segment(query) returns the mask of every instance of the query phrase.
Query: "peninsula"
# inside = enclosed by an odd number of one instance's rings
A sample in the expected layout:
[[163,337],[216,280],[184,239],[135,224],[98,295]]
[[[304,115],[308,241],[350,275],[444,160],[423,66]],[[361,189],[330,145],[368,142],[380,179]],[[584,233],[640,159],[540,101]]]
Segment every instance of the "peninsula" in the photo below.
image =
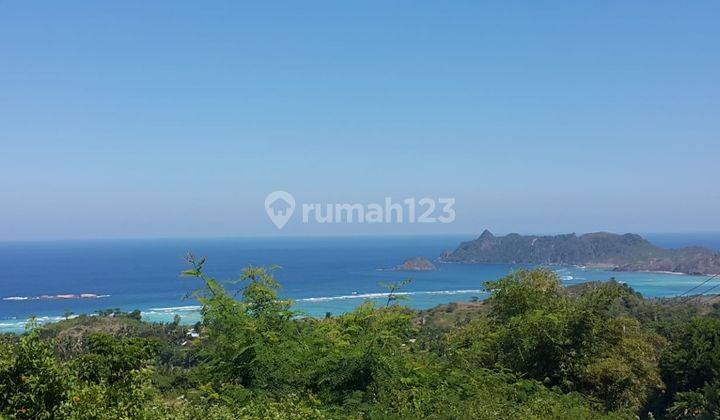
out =
[[573,233],[552,236],[521,235],[514,233],[503,236],[495,236],[486,229],[477,239],[462,243],[452,252],[445,252],[438,260],[442,262],[471,263],[494,263],[582,265],[611,268],[617,271],[660,271],[690,274],[720,274],[720,252],[697,246],[674,249],[661,248],[652,244],[637,234],[616,234],[604,232],[587,233],[579,236]]

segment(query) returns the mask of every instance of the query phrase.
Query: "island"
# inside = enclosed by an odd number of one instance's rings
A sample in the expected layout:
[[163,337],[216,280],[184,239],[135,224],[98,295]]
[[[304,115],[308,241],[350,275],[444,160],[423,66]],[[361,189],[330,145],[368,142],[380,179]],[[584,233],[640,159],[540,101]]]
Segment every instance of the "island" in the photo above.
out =
[[405,260],[402,264],[395,267],[394,271],[432,271],[437,269],[434,264],[425,258],[420,256],[414,256]]
[[522,235],[513,233],[503,236],[496,236],[486,229],[477,239],[462,243],[453,251],[447,251],[440,256],[439,261],[450,263],[491,263],[575,265],[607,268],[617,271],[657,271],[690,274],[720,274],[720,253],[707,248],[696,246],[674,249],[659,248],[637,234],[616,234],[604,232],[587,233],[579,236],[574,233],[551,236]]

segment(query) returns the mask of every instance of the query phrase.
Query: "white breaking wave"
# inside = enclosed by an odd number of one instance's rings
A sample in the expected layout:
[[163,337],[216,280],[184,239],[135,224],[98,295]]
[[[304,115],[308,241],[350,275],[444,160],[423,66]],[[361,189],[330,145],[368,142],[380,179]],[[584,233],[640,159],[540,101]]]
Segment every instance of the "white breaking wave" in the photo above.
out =
[[[291,299],[294,302],[319,302],[339,300],[358,299],[362,299],[385,298],[389,296],[390,292],[375,292],[373,293],[353,294],[349,295],[327,296]],[[393,295],[400,296],[427,295],[449,295],[472,294],[486,294],[487,292],[481,289],[463,289],[459,290],[422,291],[410,292],[397,292]],[[203,308],[199,305],[189,305],[187,306],[168,307],[154,308],[150,308],[142,313],[165,314],[170,314],[178,312],[197,312]]]
[[[374,293],[358,293],[347,295],[313,297],[305,298],[293,299],[294,302],[320,302],[355,299],[372,299],[387,298],[391,292],[376,292]],[[184,305],[186,306],[150,308],[141,312],[143,316],[151,315],[160,316],[173,315],[177,313],[188,313],[199,312],[203,307],[199,305]],[[420,291],[406,292],[395,292],[394,295],[399,296],[434,295],[461,295],[465,294],[482,295],[487,294],[487,291],[480,289],[460,289],[458,290]],[[15,301],[46,299],[81,299],[109,297],[111,295],[79,294],[77,295],[56,295],[52,296],[46,295],[34,297],[11,296],[2,299],[4,300]],[[5,319],[0,321],[0,332],[21,332],[28,320]],[[36,321],[41,324],[56,322],[66,318],[63,316],[45,316],[36,318]],[[68,318],[73,318],[78,315],[73,315]]]
[[148,309],[147,313],[164,313],[185,312],[190,312],[199,311],[203,307],[199,305],[189,305],[187,306],[170,307],[158,308],[152,308]]
[[[295,302],[316,302],[351,299],[364,299],[383,298],[387,297],[392,293],[388,292],[379,292],[377,293],[370,293],[320,297],[315,297],[294,299]],[[394,295],[399,296],[428,295],[448,295],[471,294],[484,294],[488,292],[480,289],[463,289],[461,290],[422,291],[410,292],[395,292]]]
[[[0,332],[20,332],[24,330],[26,325],[31,319],[26,319],[18,320],[15,318],[10,319],[6,319],[0,320]],[[42,325],[44,324],[58,322],[67,318],[64,316],[42,316],[40,317],[36,317],[35,320],[38,324]],[[68,316],[67,319],[72,319],[77,317],[78,315],[73,314]]]
[[68,294],[46,295],[34,296],[30,297],[22,296],[15,296],[5,297],[1,299],[4,301],[16,301],[39,300],[55,300],[78,299],[89,299],[106,298],[111,296],[106,294],[83,293],[78,294]]

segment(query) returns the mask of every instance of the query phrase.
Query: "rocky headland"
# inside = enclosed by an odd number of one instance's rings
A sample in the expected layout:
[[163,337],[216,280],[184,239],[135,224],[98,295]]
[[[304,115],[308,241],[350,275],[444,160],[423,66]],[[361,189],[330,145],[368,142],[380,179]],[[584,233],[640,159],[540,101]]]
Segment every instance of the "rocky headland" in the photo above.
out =
[[503,236],[495,236],[486,229],[477,239],[462,243],[453,251],[449,251],[440,256],[439,261],[461,263],[491,263],[581,265],[606,267],[619,271],[659,271],[689,274],[713,274],[720,273],[720,252],[697,246],[674,249],[661,248],[652,244],[637,234],[618,234],[599,232],[577,235],[573,233],[551,236],[522,235],[514,233]]

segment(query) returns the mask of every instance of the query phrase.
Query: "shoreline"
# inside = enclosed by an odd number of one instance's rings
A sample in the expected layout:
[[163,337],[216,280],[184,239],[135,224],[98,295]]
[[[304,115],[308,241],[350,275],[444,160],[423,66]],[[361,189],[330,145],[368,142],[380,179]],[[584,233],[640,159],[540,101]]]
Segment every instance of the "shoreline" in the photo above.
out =
[[611,264],[593,263],[583,265],[571,264],[562,264],[550,263],[546,264],[528,263],[489,262],[481,262],[469,261],[465,262],[461,261],[448,261],[437,259],[436,262],[440,264],[474,265],[500,265],[504,264],[521,265],[526,265],[536,267],[546,266],[549,267],[571,267],[584,270],[587,269],[592,269],[608,271],[620,273],[649,273],[688,276],[707,276],[720,275],[720,273],[694,273],[660,270],[619,270],[619,266]]
[[[152,295],[132,297],[117,293],[104,295],[102,290],[89,289],[96,293],[79,293],[55,295],[40,295],[43,299],[38,299],[32,295],[8,294],[7,298],[0,298],[0,332],[21,332],[30,315],[35,314],[42,324],[64,319],[64,309],[78,314],[92,314],[98,310],[114,308],[129,312],[136,309],[141,310],[143,320],[150,322],[171,322],[174,315],[181,315],[183,324],[197,318],[199,306],[182,299],[178,294],[177,299]],[[432,272],[418,273],[411,285],[397,294],[411,299],[404,304],[414,309],[424,309],[446,303],[468,301],[471,296],[485,297],[481,290],[484,281],[497,279],[521,268],[532,268],[538,265],[516,266],[501,264],[442,262],[449,265]],[[594,281],[606,281],[613,277],[619,282],[626,283],[647,297],[670,298],[705,280],[707,276],[665,271],[610,271],[597,266],[551,264],[546,266],[556,272],[565,286]],[[313,316],[321,316],[326,312],[337,314],[349,311],[366,299],[383,303],[389,293],[373,281],[382,282],[386,274],[373,278],[372,274],[364,275],[339,282],[324,294],[322,290],[300,289],[292,290],[292,296],[282,296],[293,300],[295,309]],[[387,279],[392,280],[393,270],[387,270]],[[413,276],[413,273],[398,273],[404,276]],[[374,283],[363,283],[369,280]]]

